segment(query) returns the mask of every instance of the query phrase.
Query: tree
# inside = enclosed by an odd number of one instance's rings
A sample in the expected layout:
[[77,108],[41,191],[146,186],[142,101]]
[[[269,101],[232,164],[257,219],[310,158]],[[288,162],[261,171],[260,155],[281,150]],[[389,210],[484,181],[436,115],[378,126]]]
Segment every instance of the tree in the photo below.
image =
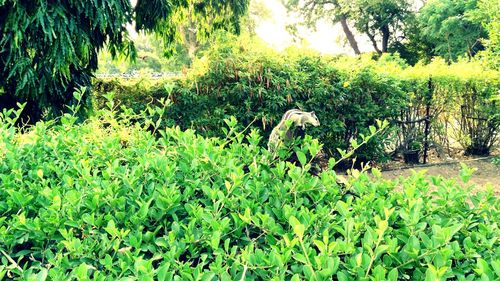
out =
[[352,23],[357,31],[367,35],[376,51],[380,54],[388,51],[389,41],[397,42],[402,34],[397,34],[402,32],[405,20],[413,14],[408,0],[286,0],[285,3],[288,9],[299,13],[303,15],[305,19],[305,24],[310,27],[315,25],[319,19],[328,19],[335,23],[340,23],[348,41],[355,54],[361,54],[355,37],[349,26],[348,22]]
[[292,11],[301,14],[305,18],[304,24],[309,27],[315,27],[318,20],[325,18],[329,19],[333,23],[340,23],[348,41],[355,54],[359,56],[360,52],[359,47],[354,35],[349,26],[348,19],[350,16],[349,9],[346,8],[344,1],[340,0],[284,0],[285,5],[289,11]]
[[[352,19],[357,30],[367,35],[371,42],[376,52],[380,54],[387,53],[390,41],[394,44],[400,41],[404,37],[403,30],[405,23],[413,14],[409,1],[405,0],[359,0],[351,2],[354,4],[351,6],[350,17]],[[380,39],[380,46],[378,41]]]
[[491,67],[495,69],[500,69],[500,3],[488,0],[478,0],[477,9],[468,12],[467,14],[468,18],[474,22],[480,22],[488,34],[488,38],[481,39],[481,43],[487,48],[483,53],[482,57],[486,59],[486,63]]
[[235,32],[239,32],[239,18],[246,12],[249,0],[138,0],[134,7],[129,0],[100,0],[90,1],[68,0],[40,1],[22,0],[0,0],[0,31],[2,35],[0,42],[0,84],[5,92],[0,97],[0,108],[9,106],[16,102],[28,102],[27,110],[32,121],[39,120],[47,113],[51,115],[59,114],[65,106],[73,102],[72,93],[76,86],[90,86],[92,73],[97,69],[97,53],[106,46],[114,57],[120,52],[133,59],[136,55],[134,45],[128,37],[127,26],[135,20],[137,30],[144,30],[157,33],[163,40],[168,48],[174,48],[180,37],[176,25],[182,21],[183,10],[191,3],[194,9],[190,12],[199,20],[197,28],[202,36],[209,36],[215,29],[225,29]]
[[449,61],[454,61],[460,56],[465,54],[469,57],[473,57],[476,53],[484,48],[481,40],[488,37],[486,32],[480,20],[472,16],[477,9],[477,0],[435,0],[428,2],[421,10],[418,19],[420,30],[420,39],[426,43],[431,54],[441,56]]
[[265,5],[265,0],[251,0],[250,2],[249,9],[248,13],[242,19],[242,26],[244,26],[246,30],[243,32],[247,32],[251,36],[256,36],[256,29],[259,21],[270,19],[272,17],[272,13],[270,9]]

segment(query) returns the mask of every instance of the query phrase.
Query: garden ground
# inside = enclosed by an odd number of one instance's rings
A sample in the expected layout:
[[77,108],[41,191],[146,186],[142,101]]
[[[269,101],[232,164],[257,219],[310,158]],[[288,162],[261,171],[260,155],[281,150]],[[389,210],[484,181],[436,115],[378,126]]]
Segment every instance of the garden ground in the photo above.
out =
[[[472,176],[466,186],[470,184],[474,184],[474,191],[485,190],[489,182],[492,185],[496,196],[500,196],[500,167],[492,163],[490,158],[481,158],[477,159],[461,159],[468,167],[477,169]],[[459,161],[450,161],[449,163],[445,162],[441,163],[432,163],[429,165],[424,165],[411,168],[402,168],[400,167],[382,172],[383,177],[387,179],[393,179],[402,176],[406,177],[411,175],[415,171],[417,172],[425,170],[427,175],[437,176],[441,176],[448,179],[453,178],[457,179],[457,182],[460,182],[459,175],[461,168]]]

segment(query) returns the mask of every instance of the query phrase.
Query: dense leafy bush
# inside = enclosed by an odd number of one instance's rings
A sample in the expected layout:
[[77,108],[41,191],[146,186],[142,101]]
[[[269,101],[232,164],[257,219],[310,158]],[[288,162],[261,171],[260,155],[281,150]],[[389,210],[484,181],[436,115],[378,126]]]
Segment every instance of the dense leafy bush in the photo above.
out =
[[[309,175],[307,161],[321,146],[310,138],[297,148],[307,158],[300,167],[271,159],[269,153],[258,145],[263,139],[255,129],[246,135],[235,130],[236,119],[226,120],[229,127],[225,138],[203,138],[190,130],[182,131],[178,127],[162,129],[160,139],[131,121],[130,110],[123,109],[123,115],[102,109],[84,123],[75,125],[76,118],[68,113],[58,122],[40,122],[20,134],[5,113],[0,121],[0,278],[36,280],[86,280],[90,278],[98,280],[238,280],[247,278],[253,280],[366,280],[435,280],[448,278],[493,280],[500,278],[499,201],[491,192],[472,195],[454,180],[416,174],[410,178],[393,181],[383,180],[376,169],[372,175],[355,171],[341,186],[335,173],[330,169],[315,177]],[[460,175],[465,182],[470,176],[470,170],[464,169]],[[161,108],[147,110],[153,115],[162,114]],[[133,116],[137,118],[151,119],[147,116]]]
[[[162,97],[170,97],[174,104],[169,110],[164,121],[166,125],[178,124],[182,129],[192,128],[206,136],[222,136],[223,119],[233,115],[244,124],[251,124],[257,127],[267,136],[286,110],[297,107],[309,111],[315,111],[321,122],[321,127],[311,129],[309,133],[319,138],[328,152],[334,153],[337,148],[347,149],[350,140],[362,133],[366,134],[369,126],[374,124],[376,118],[391,120],[395,128],[407,108],[414,108],[421,115],[414,118],[423,118],[425,110],[425,101],[430,97],[433,130],[436,137],[454,137],[469,150],[469,146],[486,142],[487,152],[498,139],[493,132],[486,136],[475,131],[486,131],[497,132],[499,125],[499,105],[491,100],[500,86],[498,71],[484,70],[478,63],[457,63],[450,66],[442,60],[437,60],[428,65],[408,66],[396,56],[384,55],[377,62],[368,56],[353,58],[327,58],[298,49],[279,54],[244,40],[216,45],[206,55],[205,59],[199,61],[185,78],[165,82],[176,84],[172,92],[167,92],[162,84],[150,85],[147,81],[126,85],[116,80],[96,82],[98,105],[101,94],[114,90],[119,101],[137,110],[143,109],[149,101]],[[387,136],[381,136],[356,153],[357,156],[366,160],[381,160],[385,155],[382,144]],[[477,118],[490,117],[490,121],[478,124],[473,131],[457,125],[462,118],[461,108],[469,108]],[[429,79],[433,79],[430,91],[428,85]],[[437,138],[436,142],[449,141]]]
[[[380,76],[369,67],[363,67],[351,73],[339,71],[335,66],[318,56],[296,54],[292,55],[279,55],[270,51],[269,54],[251,50],[235,44],[231,45],[223,44],[208,54],[208,59],[197,66],[187,78],[170,81],[176,84],[172,93],[168,93],[161,85],[152,86],[143,80],[137,84],[127,86],[115,81],[100,81],[96,82],[97,104],[103,104],[99,101],[101,93],[113,91],[120,102],[138,111],[144,109],[148,101],[167,96],[173,101],[173,106],[168,109],[164,123],[168,125],[178,124],[182,129],[191,128],[206,136],[223,136],[223,120],[234,115],[243,124],[251,124],[260,129],[266,139],[287,109],[300,108],[307,111],[315,111],[322,125],[317,128],[312,128],[309,133],[320,139],[331,154],[335,153],[337,148],[346,149],[349,145],[349,141],[361,133],[367,134],[369,126],[374,125],[376,119],[395,119],[407,99],[398,86],[398,81],[388,76]],[[381,142],[372,142],[356,154],[366,159],[378,159],[383,156]]]

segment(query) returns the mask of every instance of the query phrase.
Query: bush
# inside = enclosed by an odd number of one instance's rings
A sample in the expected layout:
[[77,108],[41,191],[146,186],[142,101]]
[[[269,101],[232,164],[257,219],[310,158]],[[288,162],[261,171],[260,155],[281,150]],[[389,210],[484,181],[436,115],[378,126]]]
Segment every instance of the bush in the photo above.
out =
[[[367,134],[369,126],[374,125],[376,119],[395,119],[407,100],[398,86],[398,81],[389,76],[378,75],[369,67],[361,68],[354,72],[342,72],[326,60],[318,56],[304,55],[280,55],[273,53],[254,52],[238,45],[230,47],[223,45],[208,55],[207,65],[198,66],[184,79],[177,79],[166,83],[176,83],[172,94],[168,94],[163,88],[163,84],[151,85],[146,82],[130,85],[124,85],[115,80],[107,81],[97,81],[95,88],[96,92],[97,104],[103,104],[101,96],[104,92],[114,91],[118,101],[138,111],[143,110],[148,101],[153,101],[159,97],[170,97],[174,104],[169,109],[163,122],[167,125],[177,124],[183,129],[191,128],[205,136],[223,136],[224,118],[234,116],[243,124],[251,124],[262,131],[264,139],[268,137],[271,131],[288,109],[299,108],[308,111],[315,111],[321,123],[321,127],[308,129],[308,133],[319,138],[330,155],[335,155],[337,148],[348,149],[350,141],[360,133]],[[380,142],[372,141],[356,155],[365,159],[378,160],[384,156]]]
[[[372,175],[356,171],[341,185],[331,168],[316,177],[309,175],[307,160],[299,167],[280,161],[272,161],[268,152],[259,146],[263,138],[255,129],[246,135],[237,133],[235,119],[226,121],[230,126],[226,138],[203,138],[190,130],[182,131],[177,127],[160,130],[160,139],[131,121],[129,114],[118,115],[108,110],[100,110],[86,122],[76,125],[76,117],[69,114],[62,116],[60,124],[41,122],[21,133],[13,127],[14,121],[4,114],[0,121],[0,251],[0,276],[11,279],[96,280],[138,279],[143,280],[233,280],[238,279],[285,280],[348,280],[447,279],[468,280],[478,278],[493,280],[499,278],[500,254],[498,243],[499,200],[491,192],[471,194],[454,180],[437,177],[428,178],[421,174],[397,181],[384,181],[376,168]],[[297,148],[309,159],[319,148],[317,143],[310,141]],[[460,174],[465,183],[470,176],[470,170],[464,169]],[[155,116],[163,109],[147,109]],[[152,119],[148,115],[134,118]]]
[[[235,41],[218,43],[207,53],[205,58],[195,62],[193,69],[183,78],[164,80],[165,84],[176,84],[172,92],[165,91],[163,83],[152,84],[144,80],[134,83],[112,80],[100,80],[95,83],[97,105],[102,108],[102,94],[114,90],[118,101],[138,111],[143,110],[147,104],[161,97],[169,97],[174,105],[168,109],[163,123],[167,126],[177,124],[183,129],[191,128],[205,136],[223,136],[224,119],[234,115],[242,124],[249,124],[261,130],[265,139],[279,121],[283,113],[292,108],[300,108],[307,111],[315,111],[321,123],[320,127],[308,129],[308,133],[319,138],[330,155],[336,156],[336,148],[347,149],[351,140],[362,133],[366,134],[370,125],[374,125],[376,119],[390,120],[394,128],[410,107],[422,115],[417,118],[424,117],[426,101],[431,96],[431,127],[437,143],[456,142],[448,139],[453,135],[467,150],[470,143],[480,142],[485,139],[467,141],[470,135],[473,140],[478,133],[465,131],[456,125],[461,116],[460,107],[472,108],[477,116],[497,116],[488,126],[480,125],[477,130],[498,132],[498,115],[491,114],[498,111],[498,106],[488,100],[495,95],[500,83],[498,72],[484,69],[474,62],[466,63],[461,62],[450,66],[443,61],[437,60],[428,65],[407,66],[396,56],[383,55],[377,62],[368,57],[350,58],[330,58],[294,49],[280,54],[249,42]],[[386,160],[388,155],[383,148],[388,136],[381,135],[355,154],[358,159],[377,161]],[[470,86],[471,84],[480,93],[474,106],[468,97]],[[497,141],[497,135],[490,133],[487,137],[489,150]],[[423,125],[415,135],[424,136]],[[432,77],[432,93],[429,93],[428,82]]]

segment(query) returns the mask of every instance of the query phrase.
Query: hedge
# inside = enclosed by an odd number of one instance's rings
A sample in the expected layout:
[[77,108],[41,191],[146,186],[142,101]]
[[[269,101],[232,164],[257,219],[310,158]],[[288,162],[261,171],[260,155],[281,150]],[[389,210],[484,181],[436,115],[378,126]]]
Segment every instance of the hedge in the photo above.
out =
[[[320,127],[308,129],[308,133],[320,139],[328,153],[335,154],[336,148],[347,149],[351,140],[368,132],[368,126],[375,124],[376,119],[388,119],[395,128],[403,112],[413,106],[421,113],[427,97],[432,96],[430,103],[432,108],[434,135],[458,138],[466,148],[483,142],[488,153],[498,138],[492,136],[485,144],[482,136],[475,131],[467,133],[467,128],[457,128],[452,132],[439,131],[461,122],[461,109],[467,106],[474,115],[469,117],[488,119],[477,129],[498,131],[500,122],[498,103],[491,98],[497,96],[500,83],[498,72],[482,69],[474,63],[461,63],[449,66],[438,60],[427,66],[419,65],[410,68],[398,61],[397,57],[385,56],[376,61],[366,57],[355,59],[321,57],[317,55],[292,52],[279,54],[271,51],[254,50],[241,43],[219,44],[185,76],[151,85],[147,81],[126,85],[121,80],[98,80],[94,83],[97,107],[102,107],[102,95],[108,92],[115,92],[115,97],[120,103],[140,111],[148,102],[163,97],[174,101],[164,120],[165,125],[178,125],[183,129],[191,128],[206,136],[221,136],[224,118],[234,116],[243,124],[251,124],[260,129],[266,138],[286,110],[296,108],[315,112],[322,123]],[[383,134],[356,154],[360,158],[374,160],[386,159],[387,153],[384,149],[384,142],[395,142]],[[165,85],[174,85],[172,93],[166,90]],[[428,80],[432,79],[431,94],[428,89]],[[478,102],[472,105],[471,98]]]

